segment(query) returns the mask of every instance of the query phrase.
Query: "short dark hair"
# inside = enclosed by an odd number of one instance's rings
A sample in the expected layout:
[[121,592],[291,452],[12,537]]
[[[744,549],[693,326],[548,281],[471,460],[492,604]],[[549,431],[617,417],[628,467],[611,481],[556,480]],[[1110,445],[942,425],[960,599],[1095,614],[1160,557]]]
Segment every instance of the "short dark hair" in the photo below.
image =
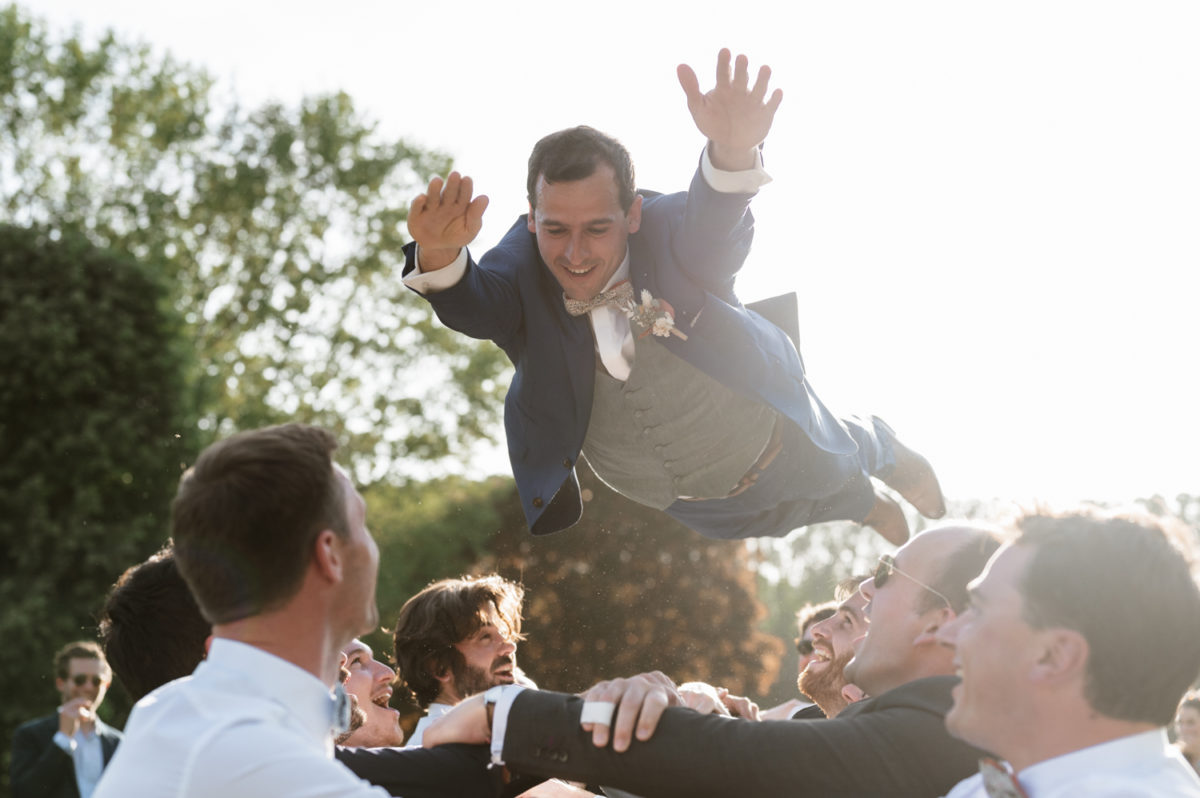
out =
[[1178,711],[1187,708],[1200,712],[1200,694],[1192,689],[1184,695],[1178,706]]
[[454,646],[467,638],[484,625],[483,610],[489,602],[494,606],[512,639],[521,640],[521,617],[524,588],[495,574],[485,576],[449,579],[433,582],[406,602],[400,611],[394,634],[394,650],[398,682],[410,692],[420,707],[426,707],[436,699],[442,687],[435,676],[465,666],[465,660]]
[[1067,628],[1081,633],[1089,647],[1085,694],[1094,711],[1110,718],[1165,726],[1172,721],[1181,698],[1200,672],[1200,594],[1181,533],[1172,528],[1170,522],[1146,515],[1114,514],[1087,509],[1060,514],[1040,512],[1022,517],[1017,523],[1020,534],[1013,543],[1034,550],[1020,583],[1024,619],[1035,628]]
[[619,141],[589,126],[578,126],[549,134],[537,142],[529,158],[527,178],[527,196],[531,209],[536,209],[537,182],[540,175],[548,183],[581,180],[591,176],[602,163],[608,164],[614,172],[618,190],[618,199],[623,211],[628,212],[636,197],[635,172],[630,154]]
[[57,678],[66,679],[69,675],[70,659],[95,659],[99,660],[105,671],[111,673],[111,669],[100,647],[96,642],[84,640],[71,642],[65,645],[56,652],[54,659],[54,667]]
[[172,547],[168,545],[145,561],[126,570],[117,581],[107,599],[100,620],[100,638],[116,676],[134,702],[163,684],[192,673],[205,656],[205,642],[211,631],[210,624],[203,617],[190,590],[179,572]]
[[279,607],[299,589],[317,537],[326,528],[344,537],[348,532],[343,490],[330,457],[337,445],[333,435],[320,428],[290,424],[239,433],[208,447],[184,476],[173,504],[173,533],[177,563],[205,618],[214,624],[228,623]]
[[[936,578],[931,580],[930,586],[950,602],[950,608],[958,615],[966,610],[969,598],[968,584],[981,574],[990,558],[999,548],[1004,536],[999,528],[973,522],[969,523],[955,523],[954,527],[968,533],[966,540],[946,556]],[[928,591],[921,591],[919,612],[925,612],[943,606],[942,599]]]

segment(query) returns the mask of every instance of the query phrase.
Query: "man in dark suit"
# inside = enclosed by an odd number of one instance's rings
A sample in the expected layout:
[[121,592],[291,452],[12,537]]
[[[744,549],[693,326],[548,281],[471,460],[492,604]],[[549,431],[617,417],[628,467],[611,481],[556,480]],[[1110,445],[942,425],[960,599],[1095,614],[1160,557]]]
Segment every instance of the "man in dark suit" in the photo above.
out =
[[10,779],[14,798],[90,798],[101,773],[112,757],[122,737],[121,732],[102,722],[96,714],[111,682],[111,671],[99,646],[92,641],[78,641],[64,646],[55,656],[56,687],[61,695],[61,703],[56,714],[25,723],[16,729],[13,739]]
[[849,706],[832,720],[754,722],[701,714],[679,707],[674,686],[659,673],[601,683],[580,697],[503,686],[466,700],[426,732],[425,745],[491,740],[494,757],[514,771],[603,783],[644,796],[904,796],[938,798],[973,771],[981,752],[950,736],[943,725],[955,683],[953,653],[936,639],[938,630],[966,608],[966,584],[979,573],[999,542],[993,530],[976,526],[945,526],[918,534],[892,557],[885,557],[861,589],[869,604],[870,626],[845,674],[872,697]]
[[703,95],[693,70],[681,65],[679,74],[694,121],[709,141],[689,191],[666,196],[636,191],[630,155],[616,140],[584,126],[542,138],[531,155],[526,188],[531,209],[477,265],[465,249],[480,229],[488,198],[472,196],[472,181],[456,173],[432,180],[426,193],[413,200],[407,225],[415,242],[406,247],[405,283],[428,299],[443,323],[463,333],[499,344],[516,367],[504,408],[509,454],[528,525],[535,535],[560,530],[578,522],[583,508],[574,469],[581,452],[602,480],[634,501],[660,509],[702,534],[723,539],[782,534],[818,520],[850,519],[870,525],[895,544],[908,538],[908,525],[897,503],[873,488],[870,475],[883,479],[929,518],[945,513],[941,490],[927,461],[898,442],[879,419],[838,419],[816,398],[793,341],[779,328],[741,304],[733,287],[754,235],[749,201],[769,177],[762,169],[760,150],[783,94],[766,97],[770,71],[764,66],[751,86],[746,57],[720,52],[715,88]]

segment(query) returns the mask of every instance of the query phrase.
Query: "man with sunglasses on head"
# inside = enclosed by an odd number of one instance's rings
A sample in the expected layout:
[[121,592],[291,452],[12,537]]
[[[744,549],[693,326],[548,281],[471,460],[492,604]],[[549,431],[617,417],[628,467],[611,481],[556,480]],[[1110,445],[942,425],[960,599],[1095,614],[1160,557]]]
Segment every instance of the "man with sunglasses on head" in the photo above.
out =
[[427,731],[424,744],[491,741],[493,760],[514,771],[603,783],[644,796],[871,796],[938,798],[975,770],[982,752],[949,735],[943,723],[955,683],[953,655],[937,638],[937,632],[967,607],[967,587],[1000,544],[996,531],[979,525],[953,525],[927,530],[881,561],[873,577],[861,584],[869,624],[866,635],[854,642],[855,656],[847,666],[845,676],[870,696],[845,708],[832,720],[750,722],[680,709],[676,687],[659,673],[600,683],[580,697],[501,686],[463,702]]
[[111,670],[100,647],[92,641],[78,641],[65,645],[55,656],[56,687],[62,700],[56,714],[25,723],[16,729],[13,739],[10,776],[13,798],[47,797],[52,798],[90,798],[96,784],[122,738],[121,732],[103,723],[96,714],[111,682]]

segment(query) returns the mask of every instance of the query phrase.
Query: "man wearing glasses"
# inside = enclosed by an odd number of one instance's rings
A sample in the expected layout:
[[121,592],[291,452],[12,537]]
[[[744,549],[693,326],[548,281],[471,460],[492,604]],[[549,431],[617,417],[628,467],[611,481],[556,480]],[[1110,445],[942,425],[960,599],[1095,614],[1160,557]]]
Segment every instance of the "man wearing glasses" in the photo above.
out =
[[912,538],[891,557],[882,558],[873,577],[862,584],[869,624],[867,634],[853,643],[855,652],[845,676],[871,697],[848,706],[835,719],[754,723],[681,709],[675,686],[659,673],[599,683],[581,697],[500,687],[463,702],[427,731],[424,744],[491,741],[493,759],[514,771],[603,783],[650,798],[661,795],[716,796],[903,796],[937,798],[975,771],[982,752],[949,735],[943,723],[955,683],[953,653],[937,639],[938,630],[966,609],[967,587],[999,545],[998,534],[987,527],[959,525],[934,528]]
[[14,798],[45,796],[52,798],[90,798],[103,770],[113,755],[122,737],[121,732],[103,723],[96,714],[111,682],[111,671],[99,646],[92,641],[78,641],[64,646],[55,656],[56,687],[60,693],[61,703],[56,714],[31,721],[18,727],[14,733],[11,763],[11,785]]

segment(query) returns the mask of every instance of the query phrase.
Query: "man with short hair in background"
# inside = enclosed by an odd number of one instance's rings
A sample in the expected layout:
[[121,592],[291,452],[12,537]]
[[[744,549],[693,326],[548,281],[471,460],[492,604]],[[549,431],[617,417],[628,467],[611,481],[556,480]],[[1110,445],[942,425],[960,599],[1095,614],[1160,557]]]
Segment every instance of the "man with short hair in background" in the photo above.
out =
[[122,733],[106,724],[96,715],[111,682],[111,670],[99,646],[93,641],[77,641],[66,645],[56,653],[54,662],[55,682],[61,701],[56,714],[25,723],[15,730],[12,743],[10,782],[14,798],[90,798],[103,771],[122,740]]
[[212,632],[210,623],[202,616],[191,592],[179,572],[173,549],[169,544],[142,563],[130,567],[120,577],[107,598],[100,620],[100,636],[106,655],[118,679],[135,703],[148,693],[165,683],[191,674],[204,658]]
[[1081,510],[1060,515],[1028,514],[1016,524],[1020,534],[993,557],[983,575],[972,584],[969,609],[939,631],[939,638],[952,648],[962,679],[945,722],[951,733],[1008,761],[984,763],[981,773],[957,785],[948,798],[978,798],[999,794],[1035,798],[1200,796],[1200,779],[1169,741],[1166,732],[1180,700],[1200,672],[1200,588],[1180,541],[1167,530],[1168,522],[1143,515],[1124,516]]

